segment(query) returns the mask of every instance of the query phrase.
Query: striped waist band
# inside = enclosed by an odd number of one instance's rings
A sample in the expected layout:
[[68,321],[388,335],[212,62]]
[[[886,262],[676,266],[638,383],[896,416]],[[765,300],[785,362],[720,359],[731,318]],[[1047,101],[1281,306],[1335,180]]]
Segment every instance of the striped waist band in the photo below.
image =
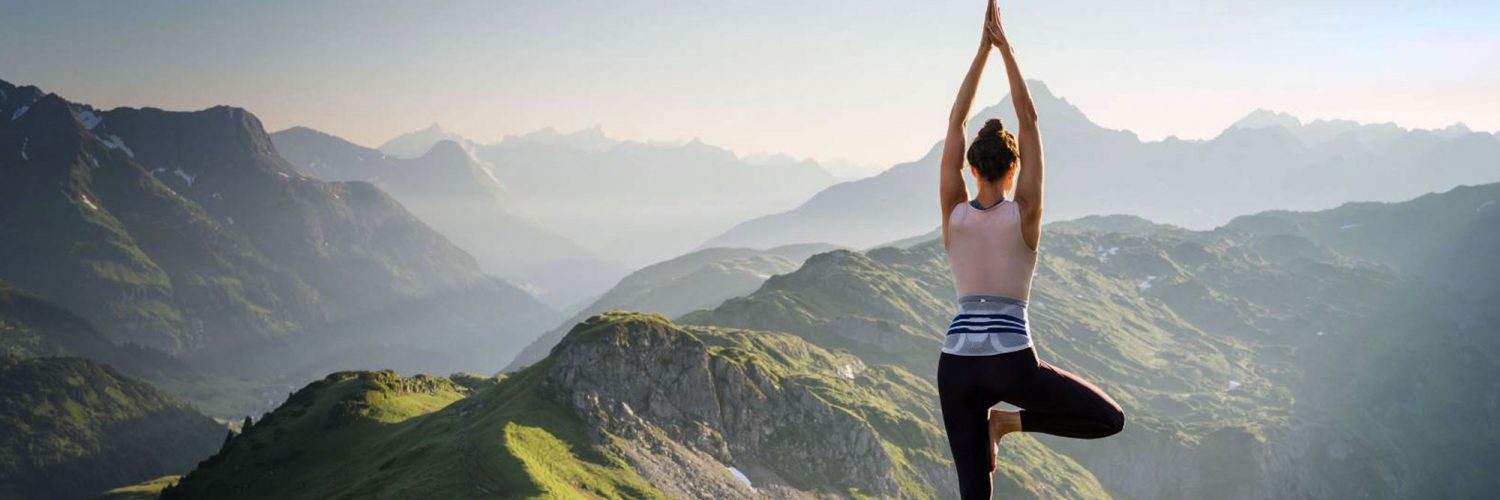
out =
[[1009,297],[984,295],[970,295],[962,297],[959,301],[959,312],[955,316],[947,330],[948,335],[961,333],[974,334],[997,333],[1009,333],[1023,335],[1028,335],[1026,301]]

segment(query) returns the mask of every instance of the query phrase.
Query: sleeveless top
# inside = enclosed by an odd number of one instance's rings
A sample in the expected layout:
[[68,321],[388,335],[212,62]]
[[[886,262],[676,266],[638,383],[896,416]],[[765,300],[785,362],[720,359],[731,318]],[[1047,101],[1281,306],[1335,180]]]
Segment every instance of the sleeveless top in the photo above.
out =
[[1027,303],[1038,254],[1026,245],[1022,236],[1019,207],[1013,202],[1003,199],[986,209],[976,199],[955,208],[949,218],[947,255],[958,298],[958,311],[948,329],[943,352],[961,355],[992,355],[1024,349],[1032,346],[1027,320]]

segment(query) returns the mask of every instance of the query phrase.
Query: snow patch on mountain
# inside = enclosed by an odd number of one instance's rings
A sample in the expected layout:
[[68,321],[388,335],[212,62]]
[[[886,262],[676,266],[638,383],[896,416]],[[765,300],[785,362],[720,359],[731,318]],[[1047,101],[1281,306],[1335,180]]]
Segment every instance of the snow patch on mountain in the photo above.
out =
[[25,114],[29,109],[29,105],[24,105],[19,108],[12,114],[11,119],[13,121],[17,119],[21,116]]
[[747,476],[737,468],[733,467],[726,467],[727,471],[730,473],[747,488],[754,489],[753,485]]
[[191,187],[198,176],[197,174],[189,174],[181,169],[177,169],[173,172],[181,178],[186,181],[187,185]]
[[1101,246],[1097,247],[1098,257],[1101,262],[1108,262],[1111,257],[1117,254],[1120,248],[1116,246],[1106,249]]
[[103,134],[101,135],[95,135],[96,139],[110,149],[117,149],[122,151],[130,157],[134,158],[133,151],[117,136],[110,134]]
[[850,364],[843,364],[836,367],[836,371],[840,377],[850,380],[854,380],[856,378],[855,367]]
[[87,130],[92,130],[102,121],[102,117],[90,110],[85,108],[80,111],[74,112],[73,115]]

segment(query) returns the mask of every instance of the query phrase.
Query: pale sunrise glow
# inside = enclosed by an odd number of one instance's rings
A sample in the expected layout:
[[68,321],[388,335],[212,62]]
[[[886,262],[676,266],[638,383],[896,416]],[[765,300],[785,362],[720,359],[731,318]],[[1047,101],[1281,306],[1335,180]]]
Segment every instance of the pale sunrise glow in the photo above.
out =
[[[614,138],[641,140],[702,140],[745,154],[768,152],[887,166],[921,156],[939,137],[953,90],[978,36],[982,1],[879,1],[643,2],[523,2],[361,3],[39,2],[22,16],[0,15],[0,71],[4,78],[103,106],[151,106],[191,110],[227,103],[254,111],[271,130],[304,124],[370,146],[434,122],[482,143],[549,126],[569,131],[599,124]],[[1005,1],[1006,18],[1029,77],[1043,81],[1103,126],[1132,130],[1144,138],[1210,138],[1256,108],[1270,108],[1306,119],[1335,118],[1433,129],[1462,121],[1475,130],[1500,130],[1500,4],[1484,1],[1120,1]],[[980,106],[998,101],[1004,93],[998,69],[992,66],[979,97]]]

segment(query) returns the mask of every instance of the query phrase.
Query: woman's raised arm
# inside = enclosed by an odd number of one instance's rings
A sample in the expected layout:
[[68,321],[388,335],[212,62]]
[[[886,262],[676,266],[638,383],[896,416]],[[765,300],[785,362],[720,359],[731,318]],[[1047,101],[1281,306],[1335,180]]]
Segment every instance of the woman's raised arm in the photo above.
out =
[[992,44],[994,28],[989,21],[996,18],[994,1],[991,0],[987,11],[985,27],[978,50],[962,83],[950,114],[940,165],[940,193],[942,233],[945,249],[948,243],[948,228],[949,218],[955,206],[965,201],[968,196],[962,172],[965,160],[966,130],[968,117]]
[[1020,166],[1014,197],[1021,214],[1023,240],[1033,250],[1039,248],[1040,231],[1043,205],[1044,157],[1037,114],[1028,90],[1000,21],[998,10],[991,5],[993,18],[990,22],[995,28],[986,32],[992,35],[991,40],[1002,55],[1006,68],[1019,129]]

